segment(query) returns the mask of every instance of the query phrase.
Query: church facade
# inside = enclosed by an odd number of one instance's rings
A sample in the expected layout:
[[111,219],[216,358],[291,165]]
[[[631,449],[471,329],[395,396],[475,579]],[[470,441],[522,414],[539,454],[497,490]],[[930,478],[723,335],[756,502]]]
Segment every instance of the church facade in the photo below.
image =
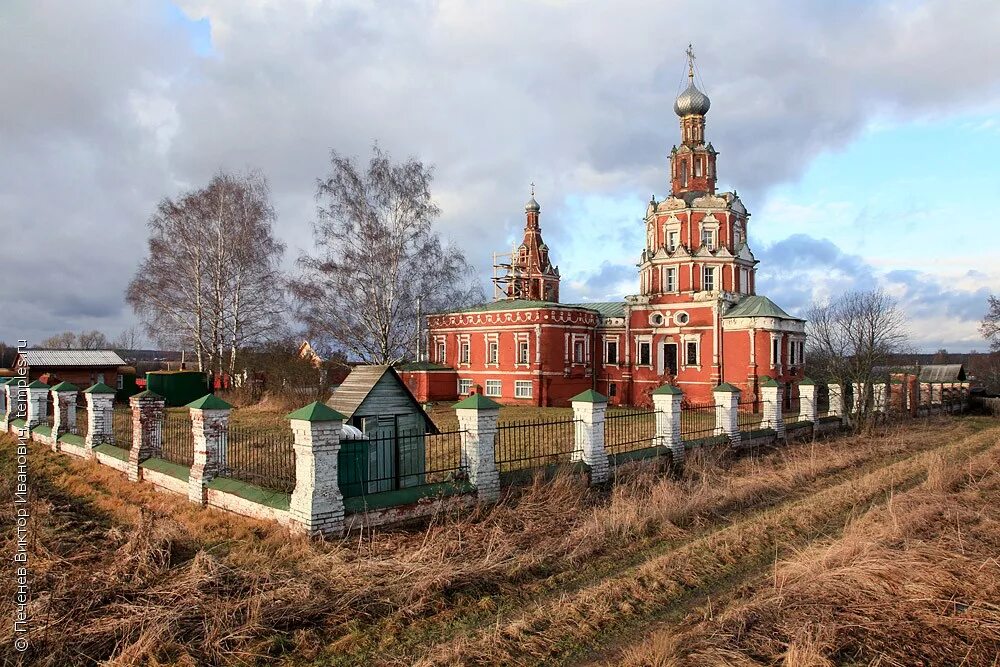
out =
[[709,402],[712,389],[724,381],[739,387],[747,399],[757,395],[760,382],[769,377],[789,385],[803,376],[805,321],[791,316],[755,289],[756,261],[748,243],[749,214],[736,192],[716,192],[716,151],[705,137],[705,120],[711,101],[694,83],[693,68],[689,66],[689,86],[676,98],[674,110],[680,121],[680,142],[669,155],[670,194],[659,201],[651,199],[644,214],[645,240],[638,262],[639,292],[619,302],[565,304],[559,302],[559,273],[541,236],[540,207],[533,195],[525,206],[524,240],[513,254],[502,299],[460,311],[430,315],[427,319],[427,360],[403,370],[403,378],[420,401],[453,400],[476,389],[502,404],[565,406],[571,397],[589,388],[606,395],[612,405],[650,405],[652,391],[665,383],[680,387],[689,403]]

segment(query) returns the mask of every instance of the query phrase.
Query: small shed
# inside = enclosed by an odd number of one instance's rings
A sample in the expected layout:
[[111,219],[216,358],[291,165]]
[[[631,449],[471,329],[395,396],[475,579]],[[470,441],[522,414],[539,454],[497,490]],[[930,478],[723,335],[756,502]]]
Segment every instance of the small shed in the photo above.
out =
[[37,380],[45,374],[54,385],[57,381],[65,381],[83,388],[99,383],[117,387],[121,376],[120,369],[127,364],[117,353],[111,350],[55,350],[27,349],[20,352],[14,368],[26,367],[26,374],[29,380]]
[[923,366],[920,370],[919,377],[919,382],[924,383],[954,383],[966,381],[966,374],[963,364],[936,364]]
[[341,385],[334,390],[326,405],[345,415],[345,423],[356,427],[368,438],[369,493],[419,485],[424,483],[426,467],[425,434],[437,434],[439,430],[411,393],[393,367],[383,365],[355,366]]

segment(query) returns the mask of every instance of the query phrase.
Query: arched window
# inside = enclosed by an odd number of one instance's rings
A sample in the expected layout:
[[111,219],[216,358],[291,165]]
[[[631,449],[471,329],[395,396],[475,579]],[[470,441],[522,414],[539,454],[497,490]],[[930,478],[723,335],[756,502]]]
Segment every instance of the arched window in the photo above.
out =
[[694,159],[694,177],[702,177],[702,161],[697,155]]
[[687,165],[685,160],[681,160],[680,165],[680,178],[682,187],[687,187],[688,177]]

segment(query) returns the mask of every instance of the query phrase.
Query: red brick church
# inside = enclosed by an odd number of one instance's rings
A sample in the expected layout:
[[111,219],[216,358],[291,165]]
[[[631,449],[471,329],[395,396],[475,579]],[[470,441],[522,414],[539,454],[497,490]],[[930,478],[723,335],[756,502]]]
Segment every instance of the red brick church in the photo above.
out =
[[695,86],[693,68],[689,59],[689,84],[673,104],[680,124],[680,145],[672,148],[669,158],[671,193],[659,202],[653,197],[645,210],[645,244],[638,259],[639,293],[620,302],[559,304],[559,272],[541,235],[540,207],[534,196],[526,203],[524,241],[513,252],[500,298],[491,303],[427,317],[427,362],[412,365],[402,376],[420,401],[453,400],[479,386],[484,394],[503,404],[566,406],[572,396],[591,388],[609,397],[611,404],[649,405],[652,390],[666,383],[680,387],[690,402],[710,401],[712,388],[725,381],[739,387],[747,398],[755,394],[764,375],[788,384],[802,377],[805,321],[791,316],[755,289],[756,260],[748,244],[749,213],[735,192],[716,192],[716,151],[705,137],[705,120],[711,100]]

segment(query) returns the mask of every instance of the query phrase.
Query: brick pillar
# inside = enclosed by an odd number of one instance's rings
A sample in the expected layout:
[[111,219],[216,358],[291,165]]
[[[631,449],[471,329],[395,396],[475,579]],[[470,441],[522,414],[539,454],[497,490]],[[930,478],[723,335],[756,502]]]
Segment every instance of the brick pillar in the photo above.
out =
[[162,426],[165,404],[165,399],[152,391],[147,390],[130,397],[130,403],[132,414],[132,440],[126,473],[130,481],[138,481],[140,477],[140,464],[153,456],[162,449]]
[[53,400],[54,416],[52,433],[53,441],[53,450],[57,450],[57,442],[60,435],[74,432],[76,425],[76,408],[78,388],[70,383],[62,382],[51,388]]
[[873,412],[880,413],[884,415],[888,413],[889,403],[889,393],[887,383],[872,383],[872,390],[873,399],[872,408]]
[[843,421],[845,413],[843,386],[837,383],[832,383],[827,385],[829,398],[829,409],[828,414],[831,416],[838,416]]
[[10,422],[17,418],[17,399],[19,388],[17,378],[4,378],[0,387],[5,399],[5,412],[3,418],[3,431],[6,432],[10,430]]
[[590,468],[590,484],[598,484],[607,481],[609,474],[609,465],[604,443],[605,429],[605,416],[608,398],[593,390],[587,390],[571,399],[574,418],[577,422],[575,426],[575,449],[582,451],[582,459]]
[[741,442],[741,434],[739,426],[738,409],[740,390],[736,387],[728,383],[722,383],[713,389],[713,395],[716,408],[716,434],[724,434],[728,436],[732,447],[738,446]]
[[342,414],[320,402],[314,402],[287,415],[294,435],[296,482],[290,501],[289,510],[292,530],[309,535],[342,535],[344,531],[344,504],[339,482],[338,458],[341,446],[341,435],[344,418]]
[[763,406],[762,428],[769,428],[775,431],[777,439],[781,440],[785,439],[785,431],[782,410],[783,393],[781,384],[768,377],[760,386],[760,393]]
[[87,406],[88,427],[85,442],[89,458],[93,456],[93,448],[100,444],[114,444],[113,423],[113,406],[115,394],[115,390],[102,383],[98,383],[83,391]]
[[499,475],[495,460],[495,441],[500,405],[476,392],[454,405],[460,428],[462,429],[462,459],[469,467],[469,477],[472,484],[476,486],[480,498],[489,501],[496,501],[500,495]]
[[852,391],[850,413],[849,415],[853,421],[863,410],[865,398],[864,383],[852,383],[851,387]]
[[804,377],[798,384],[800,403],[800,420],[810,422],[815,425],[818,420],[817,387],[814,381],[808,377]]
[[669,385],[663,385],[652,392],[653,405],[656,412],[656,445],[668,448],[671,452],[673,464],[682,464],[685,457],[685,450],[680,431],[680,419],[683,394],[679,388]]
[[48,385],[36,380],[27,385],[25,390],[27,395],[27,425],[29,429],[34,427],[47,421],[47,400],[50,389]]
[[194,446],[193,462],[189,474],[188,495],[190,501],[199,504],[206,504],[206,484],[218,475],[225,462],[228,431],[228,424],[231,407],[228,403],[210,393],[186,406],[189,410],[192,423]]

